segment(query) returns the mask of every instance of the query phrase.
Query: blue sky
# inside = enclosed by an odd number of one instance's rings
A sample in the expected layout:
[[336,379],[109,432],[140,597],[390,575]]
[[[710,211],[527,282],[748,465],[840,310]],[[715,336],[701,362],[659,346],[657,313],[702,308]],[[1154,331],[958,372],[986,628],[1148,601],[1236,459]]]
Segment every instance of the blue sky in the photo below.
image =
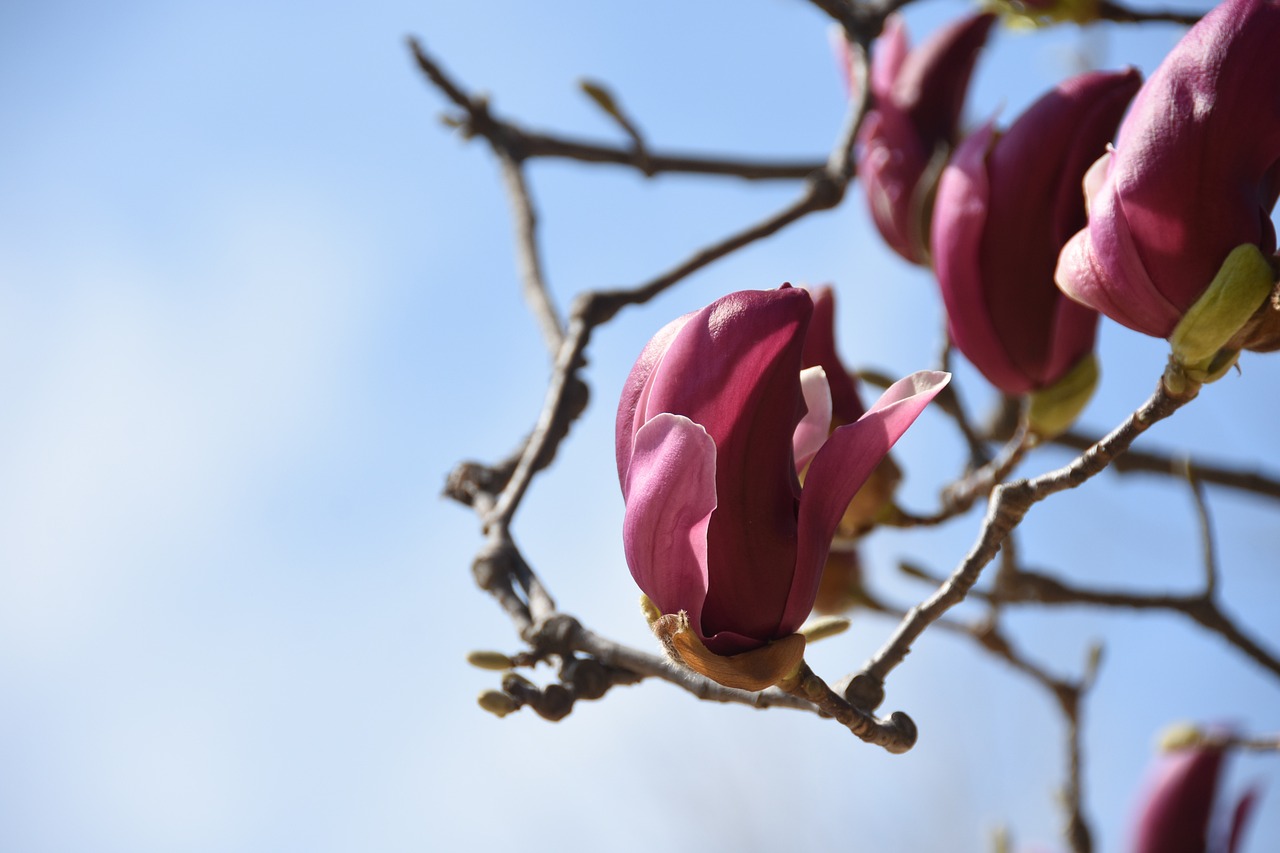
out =
[[[0,187],[0,846],[17,851],[500,850],[649,849],[655,838],[714,851],[830,846],[856,836],[863,850],[979,850],[1001,822],[1025,845],[1054,843],[1062,751],[1059,721],[1042,694],[958,640],[929,634],[890,683],[889,705],[912,713],[923,733],[912,754],[888,757],[810,715],[702,705],[664,684],[621,689],[554,726],[525,713],[499,721],[477,710],[473,697],[497,680],[463,662],[472,648],[517,648],[508,622],[471,582],[468,566],[481,540],[473,515],[439,497],[445,473],[460,459],[502,457],[534,422],[548,362],[518,294],[505,199],[491,158],[438,123],[444,104],[413,69],[403,38],[414,33],[461,79],[528,124],[609,140],[618,134],[575,89],[582,75],[610,83],[657,147],[820,158],[842,121],[843,96],[822,17],[800,0],[684,4],[512,3],[231,3],[8,4],[0,13]],[[607,635],[650,649],[618,538],[621,515],[612,451],[613,400],[638,349],[665,321],[734,289],[832,281],[840,287],[840,340],[848,362],[903,374],[931,364],[941,316],[929,282],[877,243],[857,191],[840,207],[704,271],[647,307],[627,310],[592,343],[592,408],[520,511],[514,534],[563,607]],[[1108,645],[1102,678],[1086,709],[1089,810],[1106,850],[1118,849],[1155,732],[1174,719],[1232,720],[1255,732],[1280,730],[1275,680],[1173,617],[1074,611],[1019,614],[1009,622],[1029,653],[1061,673],[1075,672],[1094,637]],[[649,182],[625,171],[538,162],[530,173],[545,225],[547,268],[561,306],[582,288],[633,284],[787,201],[796,188],[675,177]],[[1192,590],[1198,579],[1194,517],[1185,491],[1112,477],[1036,510],[1023,536],[1029,559],[1084,581]],[[969,116],[1013,115],[1080,61],[1154,68],[1178,28],[999,35],[977,75]],[[1280,469],[1274,449],[1276,363],[1247,356],[1242,368],[1153,435],[1152,444]],[[1229,610],[1276,644],[1275,508],[1212,490]],[[1084,421],[1103,430],[1144,399],[1164,361],[1162,346],[1108,325],[1102,335],[1104,382]],[[865,548],[870,573],[885,593],[906,606],[929,592],[891,569],[905,555],[945,572],[970,544],[973,516],[938,532],[876,535]],[[943,418],[928,414],[902,444],[906,502],[924,509],[959,460],[959,445]],[[893,625],[870,615],[810,656],[817,671],[838,678],[879,646]],[[1269,783],[1250,850],[1266,850],[1280,834],[1275,757],[1238,760],[1227,784]],[[967,7],[932,1],[908,16],[915,38]],[[991,398],[963,363],[956,378],[975,405]],[[1050,450],[1027,462],[1029,474],[1066,460]]]

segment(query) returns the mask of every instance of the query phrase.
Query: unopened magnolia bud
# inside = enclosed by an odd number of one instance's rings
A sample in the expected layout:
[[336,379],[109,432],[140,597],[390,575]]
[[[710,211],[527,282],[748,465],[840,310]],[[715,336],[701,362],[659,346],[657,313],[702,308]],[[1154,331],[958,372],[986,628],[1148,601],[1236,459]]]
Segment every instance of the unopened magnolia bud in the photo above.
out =
[[1158,747],[1161,752],[1169,752],[1188,749],[1199,746],[1204,741],[1204,733],[1192,723],[1182,722],[1167,726],[1160,734],[1158,738]]
[[478,650],[470,652],[467,656],[468,663],[480,669],[499,671],[504,671],[512,669],[514,665],[513,661],[506,655],[500,652],[487,650]]
[[500,691],[494,690],[486,690],[478,696],[477,701],[481,708],[501,718],[519,709],[520,705],[510,696]]
[[1266,256],[1253,244],[1243,244],[1232,250],[1207,289],[1180,320],[1169,339],[1173,350],[1173,359],[1196,381],[1208,382],[1220,377],[1235,359],[1226,360],[1220,351],[1236,336],[1268,298],[1275,283],[1275,274]]

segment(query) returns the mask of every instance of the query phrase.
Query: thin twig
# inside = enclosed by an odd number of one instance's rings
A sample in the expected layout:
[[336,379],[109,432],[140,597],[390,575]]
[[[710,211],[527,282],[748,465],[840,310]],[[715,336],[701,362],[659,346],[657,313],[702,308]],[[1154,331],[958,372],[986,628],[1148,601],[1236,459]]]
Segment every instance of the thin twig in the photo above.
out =
[[525,299],[541,331],[550,352],[554,354],[563,343],[564,333],[559,316],[545,279],[537,237],[537,216],[521,163],[506,148],[495,145],[494,149],[507,187],[516,233],[517,259]]
[[1100,0],[1098,7],[1098,18],[1119,23],[1136,23],[1163,22],[1191,26],[1198,22],[1203,15],[1195,13],[1188,13],[1170,9],[1156,10],[1136,10],[1110,0]]
[[656,678],[678,686],[701,700],[748,705],[759,708],[782,707],[808,711],[817,710],[812,703],[774,688],[755,693],[723,686],[685,667],[676,666],[665,658],[641,652],[606,639],[579,625],[572,633],[568,643],[574,650],[586,653],[606,664],[619,667],[641,676]]
[[1193,473],[1189,460],[1184,462],[1184,472],[1190,488],[1195,506],[1197,519],[1201,536],[1205,582],[1204,587],[1204,597],[1211,599],[1215,596],[1217,586],[1218,566],[1213,528],[1202,483]]
[[729,157],[717,157],[687,153],[642,151],[570,137],[528,130],[510,120],[495,117],[485,101],[468,94],[459,83],[447,74],[440,63],[428,54],[419,40],[410,37],[409,45],[418,66],[433,84],[455,105],[463,110],[465,117],[460,123],[464,134],[484,136],[487,140],[500,134],[504,145],[517,160],[540,158],[570,159],[582,162],[628,166],[645,174],[676,173],[737,177],[748,180],[794,180],[808,178],[825,167],[823,161],[798,159],[772,162]]
[[[1203,483],[1222,486],[1275,499],[1280,499],[1280,476],[1226,465],[1202,462],[1190,462],[1190,474]],[[1184,476],[1184,463],[1182,459],[1166,452],[1143,450],[1131,450],[1112,464],[1112,469],[1119,474],[1144,473]],[[1075,431],[1069,431],[1052,439],[1051,443],[1077,450],[1083,450],[1095,443],[1097,438]]]
[[1083,778],[1083,755],[1081,743],[1081,720],[1083,699],[1096,677],[1097,652],[1091,653],[1084,675],[1078,680],[1073,681],[1054,676],[1041,666],[1033,662],[1017,649],[999,629],[993,620],[969,628],[968,634],[985,648],[1037,683],[1053,697],[1063,715],[1066,727],[1067,767],[1066,781],[1061,795],[1067,818],[1064,834],[1074,853],[1090,853],[1093,849],[1092,833],[1084,813]]
[[1002,593],[1002,600],[1009,602],[1030,602],[1053,605],[1083,605],[1140,610],[1167,610],[1183,614],[1220,636],[1258,664],[1280,677],[1280,659],[1242,631],[1220,608],[1216,601],[1202,593],[1190,595],[1167,595],[1095,590],[1074,586],[1041,573],[1022,569],[1015,574],[1011,593]]

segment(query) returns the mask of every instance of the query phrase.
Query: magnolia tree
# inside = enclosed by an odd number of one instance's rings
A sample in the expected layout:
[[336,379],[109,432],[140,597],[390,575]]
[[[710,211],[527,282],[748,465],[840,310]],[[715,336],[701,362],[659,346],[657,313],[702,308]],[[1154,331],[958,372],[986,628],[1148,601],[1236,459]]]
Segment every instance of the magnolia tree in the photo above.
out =
[[[1206,484],[1261,502],[1280,497],[1280,484],[1252,466],[1134,446],[1141,435],[1189,406],[1213,406],[1214,383],[1237,378],[1240,355],[1280,348],[1280,273],[1272,211],[1280,194],[1280,2],[1229,0],[1201,16],[1074,0],[1011,2],[958,17],[912,45],[896,1],[810,0],[836,27],[837,60],[848,91],[848,116],[825,161],[791,163],[667,153],[651,145],[618,96],[597,82],[582,89],[628,138],[621,146],[532,131],[494,111],[416,40],[411,46],[422,73],[451,106],[448,123],[491,147],[510,194],[524,296],[552,357],[551,379],[531,430],[505,460],[461,463],[449,476],[446,493],[476,512],[485,541],[472,566],[476,581],[511,619],[520,648],[472,653],[475,666],[504,672],[478,699],[481,708],[500,717],[522,711],[556,722],[620,686],[662,680],[688,691],[690,699],[805,711],[830,719],[832,741],[851,735],[891,754],[926,748],[927,734],[894,700],[892,677],[927,633],[962,636],[1048,693],[1065,721],[1064,850],[1094,849],[1084,788],[1083,712],[1102,654],[1094,646],[1074,676],[1057,675],[1025,651],[1033,622],[1011,616],[1046,604],[1172,611],[1274,680],[1280,673],[1269,625],[1242,625],[1221,602]],[[648,302],[731,254],[842,204],[864,204],[886,246],[931,277],[946,315],[941,352],[920,352],[917,371],[901,378],[847,365],[835,340],[841,310],[877,308],[857,286],[753,282],[673,319],[659,317],[627,377],[618,376],[614,460],[625,516],[615,541],[642,596],[639,612],[655,636],[648,649],[619,644],[589,614],[563,612],[513,538],[513,520],[536,478],[545,477],[589,402],[583,374],[590,348],[622,310]],[[649,176],[677,173],[795,182],[801,191],[787,206],[634,287],[585,291],[561,314],[548,284],[527,166],[542,157],[625,167]],[[1107,489],[1107,469],[1143,472],[1191,495],[1204,549],[1204,589],[1194,594],[1119,591],[1028,566],[1016,544],[1021,523],[1068,489]],[[1084,25],[1099,18],[1137,28],[1155,22],[1183,24],[1186,33],[1147,79],[1131,66],[1066,76],[1019,114],[966,125],[963,113],[973,72],[997,29]],[[1278,737],[1225,720],[1191,720],[1167,730],[1158,766],[1140,795],[1129,850],[1241,851],[1256,791],[1232,803],[1217,795],[1219,774],[1233,752],[1280,749]],[[1150,376],[1152,391],[1109,431],[1093,434],[1076,424],[1099,382],[1099,323],[1167,341],[1168,362]],[[861,555],[869,538],[889,529],[932,529],[976,522],[971,545],[936,570],[904,557],[901,570],[933,588],[915,601],[890,605]],[[816,672],[805,659],[814,643],[843,632],[861,609],[897,620],[870,658],[850,672]],[[917,470],[890,450],[929,409],[950,420],[965,452],[955,471]],[[990,412],[972,412],[951,369],[959,356],[989,387]],[[898,492],[906,477],[931,483],[937,506],[913,510]],[[1159,536],[1161,531],[1111,530],[1107,536]]]

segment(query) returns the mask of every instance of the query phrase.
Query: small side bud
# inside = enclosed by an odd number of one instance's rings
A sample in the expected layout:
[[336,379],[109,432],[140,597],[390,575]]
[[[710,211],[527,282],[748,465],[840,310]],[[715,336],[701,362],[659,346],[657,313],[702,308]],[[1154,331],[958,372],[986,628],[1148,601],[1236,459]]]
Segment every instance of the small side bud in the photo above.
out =
[[511,658],[501,652],[486,650],[476,650],[467,654],[467,662],[471,665],[480,669],[496,671],[506,671],[514,668],[514,663]]
[[648,625],[653,628],[658,619],[662,617],[662,613],[647,595],[642,594],[640,598],[640,607]]
[[487,690],[478,695],[477,702],[482,709],[501,718],[519,709],[520,705],[510,696],[500,691],[494,690]]
[[1090,353],[1074,366],[1068,373],[1051,386],[1031,393],[1028,411],[1028,424],[1033,433],[1043,439],[1050,439],[1067,430],[1075,421],[1093,395],[1099,376],[1098,362],[1094,353]]
[[823,616],[812,620],[801,626],[799,633],[803,635],[808,643],[838,635],[849,629],[851,622],[847,617],[837,616]]

